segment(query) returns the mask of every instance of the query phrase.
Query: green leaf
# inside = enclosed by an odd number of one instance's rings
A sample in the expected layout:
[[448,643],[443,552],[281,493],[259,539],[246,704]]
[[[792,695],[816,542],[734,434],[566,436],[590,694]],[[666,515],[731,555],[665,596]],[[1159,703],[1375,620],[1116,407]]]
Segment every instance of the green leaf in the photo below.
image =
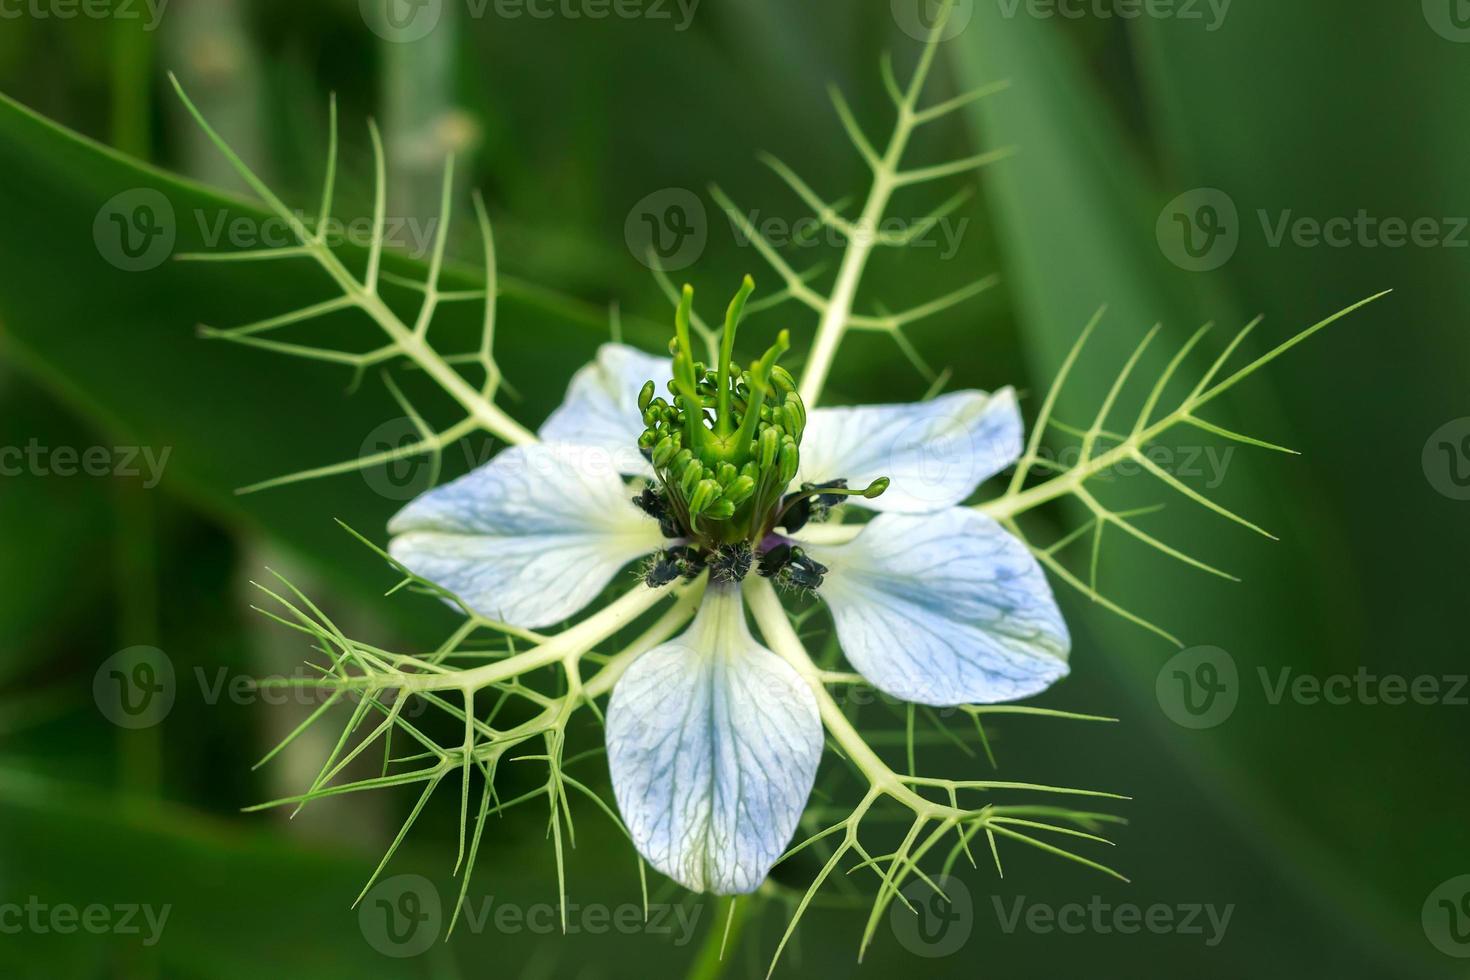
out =
[[[229,327],[275,316],[330,299],[335,288],[317,268],[301,260],[197,264],[163,260],[154,268],[129,272],[121,236],[129,221],[154,216],[173,233],[172,254],[230,249],[229,237],[249,245],[262,233],[285,233],[258,209],[129,160],[0,97],[0,212],[8,216],[0,240],[0,326],[8,352],[64,399],[121,437],[169,457],[163,484],[236,526],[262,530],[319,568],[328,580],[362,594],[383,591],[392,577],[332,522],[338,518],[372,536],[380,536],[387,518],[416,491],[428,466],[363,477],[355,474],[242,498],[235,489],[278,475],[352,458],[393,443],[413,429],[375,375],[349,398],[350,370],[199,339],[196,324]],[[534,423],[560,400],[563,383],[533,384],[544,377],[566,379],[608,334],[604,310],[511,280],[502,283],[498,357],[510,383],[529,378],[518,414]],[[315,341],[366,351],[383,343],[376,327],[358,314],[339,313],[302,328]],[[457,302],[435,322],[435,343],[449,353],[472,352],[478,345],[479,304]],[[395,376],[426,414],[444,426],[458,419],[411,370]],[[446,477],[487,458],[492,448],[472,442],[445,454]],[[424,266],[388,254],[384,271],[423,280]],[[446,289],[469,289],[479,285],[472,276],[450,269]],[[652,340],[653,327],[624,320],[630,341]],[[363,263],[365,251],[349,244],[340,250],[348,263]],[[415,293],[398,289],[397,300],[410,305]],[[133,244],[146,241],[135,225]]]
[[[1273,822],[1272,832],[1250,836],[1263,851],[1231,855],[1266,876],[1289,861],[1315,880],[1298,898],[1330,903],[1333,912],[1422,952],[1417,903],[1395,918],[1379,912],[1370,886],[1349,885],[1345,865],[1320,858],[1316,828],[1337,821],[1349,801],[1314,796],[1321,783],[1303,779],[1301,766],[1281,766],[1281,739],[1309,724],[1299,707],[1272,707],[1261,694],[1256,668],[1293,664],[1334,630],[1328,618],[1312,619],[1301,597],[1316,577],[1315,539],[1301,536],[1304,515],[1273,470],[1302,466],[1295,457],[1244,449],[1235,455],[1218,495],[1232,511],[1256,516],[1283,533],[1283,543],[1269,543],[1190,505],[1148,518],[1148,530],[1242,576],[1244,585],[1192,578],[1149,550],[1114,533],[1103,549],[1100,590],[1181,636],[1185,645],[1215,644],[1233,652],[1244,688],[1235,717],[1201,736],[1171,724],[1155,699],[1155,682],[1171,648],[1091,603],[1071,603],[1068,621],[1086,624],[1090,638],[1072,656],[1085,679],[1086,664],[1102,657],[1136,703],[1134,713],[1150,730],[1134,749],[1155,762],[1122,788],[1141,797],[1177,793],[1192,777],[1158,761],[1172,757],[1204,784],[1210,806],[1191,820],[1189,832],[1158,841],[1159,848],[1179,848],[1196,880],[1228,874],[1190,851],[1190,842],[1229,835],[1200,823],[1222,812],[1246,828]],[[986,172],[989,192],[1008,260],[1008,275],[1037,384],[1045,387],[1091,315],[1106,303],[1107,312],[1057,409],[1059,419],[1086,426],[1129,353],[1155,322],[1164,326],[1138,376],[1158,377],[1168,357],[1207,319],[1225,327],[1194,355],[1190,384],[1248,317],[1229,296],[1224,276],[1202,279],[1171,264],[1155,237],[1163,204],[1193,183],[1169,192],[1151,186],[1145,153],[1132,143],[1055,20],[977,15],[975,22],[952,47],[967,85],[1009,77],[1013,86],[1004,96],[979,103],[971,119],[986,145],[1018,145],[1019,156]],[[1332,364],[1341,345],[1385,315],[1379,303],[1232,390],[1210,414],[1211,422],[1257,432],[1307,451],[1274,401],[1282,364],[1312,360]],[[1238,355],[1237,365],[1320,319],[1394,282],[1374,275],[1327,291],[1304,287],[1304,277],[1287,277],[1298,302],[1273,314]],[[1204,85],[1222,104],[1194,120],[1199,127],[1220,127],[1225,102],[1240,98],[1232,75],[1249,76],[1257,70],[1244,42],[1242,58]],[[1175,501],[1172,490],[1143,477],[1119,477],[1104,487],[1123,506]],[[1195,64],[1218,61],[1220,39],[1212,35],[1187,57]],[[1235,149],[1258,171],[1265,141],[1244,139]],[[1273,723],[1276,735],[1264,743],[1252,733],[1259,723]],[[1404,852],[1391,840],[1375,839],[1383,854]],[[1055,537],[1082,522],[1071,512]],[[1192,450],[1227,444],[1209,437]],[[1283,797],[1280,788],[1293,783],[1302,791]],[[1199,90],[1185,86],[1173,96],[1180,100]],[[1301,841],[1303,847],[1285,850],[1284,840]]]

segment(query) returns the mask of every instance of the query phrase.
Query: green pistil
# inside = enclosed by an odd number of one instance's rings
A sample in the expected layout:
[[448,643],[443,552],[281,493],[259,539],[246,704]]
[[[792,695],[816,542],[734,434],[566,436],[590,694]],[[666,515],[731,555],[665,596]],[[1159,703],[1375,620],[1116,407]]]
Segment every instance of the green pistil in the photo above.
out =
[[[728,306],[714,370],[696,360],[691,340],[693,288],[684,286],[675,318],[672,377],[667,383],[668,400],[657,396],[657,386],[651,381],[642,387],[637,401],[646,427],[638,444],[652,465],[662,488],[656,514],[676,536],[688,538],[694,556],[723,554],[738,544],[747,554],[771,533],[794,502],[806,499],[806,492],[789,499],[785,494],[800,465],[800,444],[808,417],[793,377],[776,362],[791,346],[785,330],[762,356],[743,371],[734,362],[734,347],[739,325],[755,284],[748,275]],[[887,484],[880,480],[866,491],[875,497]]]
[[743,280],[741,287],[727,309],[720,350],[717,384],[716,433],[722,438],[728,438],[731,426],[730,395],[730,377],[735,337],[747,301],[754,289],[753,279],[748,274]]

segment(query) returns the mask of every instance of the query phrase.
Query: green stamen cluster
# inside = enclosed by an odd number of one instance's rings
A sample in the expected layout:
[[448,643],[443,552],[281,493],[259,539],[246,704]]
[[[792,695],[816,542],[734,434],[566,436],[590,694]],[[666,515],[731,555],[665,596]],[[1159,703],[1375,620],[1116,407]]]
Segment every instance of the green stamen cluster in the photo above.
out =
[[656,385],[650,380],[640,392],[639,404],[646,427],[638,444],[652,464],[662,487],[667,517],[683,534],[712,550],[735,543],[758,543],[772,528],[786,489],[799,468],[799,447],[807,416],[793,376],[775,362],[789,347],[789,336],[784,330],[770,350],[743,370],[732,363],[735,338],[746,301],[755,287],[748,275],[727,311],[717,365],[712,369],[695,359],[689,335],[693,290],[685,285],[676,317],[676,334],[672,343],[673,377],[666,387],[671,398],[656,397]]

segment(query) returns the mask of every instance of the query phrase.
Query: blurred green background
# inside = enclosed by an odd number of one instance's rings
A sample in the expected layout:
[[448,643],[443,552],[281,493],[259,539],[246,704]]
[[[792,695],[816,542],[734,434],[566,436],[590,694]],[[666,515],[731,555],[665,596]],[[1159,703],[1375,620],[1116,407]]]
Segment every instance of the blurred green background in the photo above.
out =
[[[324,161],[328,92],[338,93],[343,127],[340,216],[364,215],[372,192],[365,117],[385,126],[402,252],[434,211],[442,155],[461,158],[450,252],[472,285],[478,260],[468,190],[486,194],[505,276],[499,351],[523,421],[538,423],[607,332],[613,306],[629,340],[658,344],[670,310],[643,262],[649,224],[687,231],[676,259],[712,313],[747,271],[770,293],[775,278],[709,199],[711,183],[778,232],[804,213],[755,153],[775,152],[830,200],[865,193],[865,171],[832,112],[825,86],[839,84],[874,140],[892,124],[878,68],[885,50],[907,78],[928,2],[485,3],[402,4],[404,31],[370,28],[357,0],[179,0],[166,4],[0,3],[0,121],[0,447],[10,448],[0,497],[0,972],[19,977],[694,976],[723,911],[654,881],[654,901],[680,904],[695,931],[636,928],[567,936],[486,920],[412,958],[385,957],[350,905],[412,801],[406,794],[358,795],[307,809],[298,819],[240,808],[302,789],[325,745],[250,768],[306,711],[228,694],[233,679],[291,671],[306,645],[248,608],[265,566],[286,570],[356,634],[385,646],[438,642],[449,619],[425,599],[379,597],[394,577],[334,519],[376,538],[424,472],[403,467],[238,497],[235,487],[393,443],[398,410],[373,375],[349,398],[350,371],[200,341],[195,324],[240,324],[325,298],[325,282],[304,265],[197,266],[125,253],[114,221],[163,196],[178,252],[208,248],[235,217],[260,225],[237,180],[188,122],[164,77],[174,70],[211,120],[292,206],[314,209]],[[1299,459],[1178,435],[1176,462],[1203,469],[1193,482],[1283,537],[1274,544],[1209,515],[1138,475],[1104,485],[1111,499],[1169,503],[1148,528],[1246,580],[1228,584],[1111,537],[1099,572],[1103,590],[1195,646],[1221,647],[1237,668],[1233,714],[1204,730],[1177,725],[1162,705],[1173,647],[1057,585],[1076,637],[1073,676],[1039,703],[1119,717],[1112,727],[1018,720],[993,732],[1002,778],[1104,787],[1131,795],[1110,861],[1133,880],[1125,886],[1040,854],[1009,854],[1003,881],[987,865],[963,875],[972,906],[936,946],[884,926],[861,968],[855,962],[863,914],[836,894],[809,916],[777,975],[1215,977],[1464,975],[1470,959],[1469,842],[1463,628],[1470,423],[1470,135],[1460,94],[1470,85],[1470,8],[1461,0],[1346,5],[1330,0],[1198,2],[959,2],[930,98],[1004,78],[1010,89],[925,130],[911,157],[922,164],[1005,145],[1020,153],[986,171],[900,197],[892,214],[910,222],[965,184],[979,190],[920,247],[878,257],[859,307],[902,309],[998,271],[1002,285],[909,331],[918,354],[957,387],[1021,387],[1029,418],[1068,347],[1099,304],[1110,310],[1062,403],[1061,418],[1081,425],[1144,330],[1165,324],[1147,378],[1199,323],[1217,321],[1189,377],[1251,316],[1264,314],[1252,353],[1381,288],[1396,290],[1231,392],[1210,418],[1305,452]],[[486,838],[470,899],[529,911],[557,899],[542,813],[512,813]],[[112,725],[104,712],[108,657],[141,644],[166,651],[177,689],[167,718],[141,730]],[[616,912],[640,895],[632,853],[589,806],[568,869],[571,901]],[[931,385],[887,336],[850,340],[829,389],[838,400],[916,399]],[[1282,668],[1319,682],[1338,675],[1436,679],[1435,704],[1385,704],[1354,686],[1342,705],[1274,691]],[[389,873],[422,874],[450,898],[455,802],[435,801]],[[788,910],[775,898],[756,907],[727,957],[726,976],[762,976]],[[27,908],[103,907],[95,929],[13,928]],[[1009,920],[1018,907],[1098,906],[1070,928]],[[750,346],[780,327],[809,338],[815,317],[784,306],[758,317]],[[1124,932],[1109,925],[1117,909],[1167,908],[1176,926]],[[301,334],[366,349],[368,327],[344,315]],[[443,329],[470,349],[478,311],[457,306]],[[786,249],[800,269],[835,258],[822,239]],[[936,766],[982,772],[986,763],[935,745]],[[1075,513],[1038,515],[1042,542],[1075,525]],[[156,938],[141,913],[124,929],[122,907],[168,911]],[[99,473],[66,476],[68,448]],[[451,475],[489,450],[447,454]],[[1217,935],[1204,909],[1231,916]]]

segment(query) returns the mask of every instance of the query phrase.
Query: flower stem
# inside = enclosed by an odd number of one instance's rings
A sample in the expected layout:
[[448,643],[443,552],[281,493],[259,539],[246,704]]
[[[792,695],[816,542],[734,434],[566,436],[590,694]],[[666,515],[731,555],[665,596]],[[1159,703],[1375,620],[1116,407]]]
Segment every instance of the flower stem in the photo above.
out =
[[923,121],[914,111],[935,58],[941,22],[924,49],[914,75],[898,108],[898,116],[887,148],[881,159],[872,160],[873,179],[868,198],[854,229],[858,233],[849,237],[834,289],[824,310],[799,386],[801,397],[810,406],[817,405],[839,347],[849,327],[857,292],[871,254],[880,237],[877,232],[894,192],[899,186],[899,166],[914,130]]
[[948,814],[950,810],[922,797],[906,786],[901,778],[880,758],[847,717],[823,683],[823,673],[812,660],[792,626],[771,583],[765,578],[752,576],[746,579],[746,595],[762,635],[773,651],[795,669],[808,683],[816,699],[823,723],[832,738],[875,789],[910,807],[918,814]]

